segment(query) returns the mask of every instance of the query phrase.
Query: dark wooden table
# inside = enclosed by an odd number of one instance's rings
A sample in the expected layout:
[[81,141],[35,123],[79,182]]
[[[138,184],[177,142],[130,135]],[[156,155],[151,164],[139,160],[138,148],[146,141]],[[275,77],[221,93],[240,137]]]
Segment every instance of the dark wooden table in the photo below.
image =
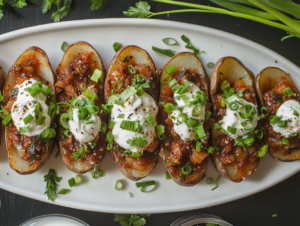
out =
[[[274,226],[295,225],[300,225],[300,172],[285,181],[271,188],[252,196],[221,205],[203,209],[184,212],[152,215],[148,220],[148,225],[168,225],[176,219],[184,215],[191,213],[198,213],[202,212],[215,214],[227,220],[236,226],[249,226],[270,225]],[[282,55],[300,67],[300,40],[296,38],[291,38],[281,43],[280,39],[287,34],[280,30],[254,22],[223,15],[203,14],[187,13],[189,14],[172,14],[155,18],[160,19],[178,21],[206,26],[229,32],[246,38],[263,45],[273,50]],[[45,214],[57,213],[70,215],[81,219],[92,226],[99,225],[105,225],[116,226],[121,224],[113,222],[113,214],[99,213],[72,209],[49,204],[19,196],[0,189],[0,226],[15,226],[33,217]],[[52,11],[46,15],[42,14],[40,8],[42,0],[36,5],[31,5],[21,10],[5,9],[5,16],[0,21],[0,34],[31,26],[48,23],[52,23],[50,16]],[[102,9],[95,11],[90,11],[90,1],[86,0],[74,0],[73,9],[69,15],[65,20],[74,20],[96,18],[104,18],[123,17],[122,12],[135,4],[136,0],[105,0]],[[155,3],[149,1],[152,7],[152,11],[156,12],[174,9],[179,7]],[[191,0],[190,2],[207,4],[207,0]],[[277,214],[277,217],[272,218],[272,214]],[[300,0],[294,1],[300,3]]]

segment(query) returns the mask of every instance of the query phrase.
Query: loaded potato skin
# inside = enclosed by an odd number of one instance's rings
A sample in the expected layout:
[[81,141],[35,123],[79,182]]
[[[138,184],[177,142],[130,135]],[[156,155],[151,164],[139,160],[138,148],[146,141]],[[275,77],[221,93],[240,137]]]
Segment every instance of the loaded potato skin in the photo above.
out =
[[263,133],[261,129],[259,121],[261,116],[257,105],[256,94],[254,83],[255,78],[252,72],[246,68],[244,64],[236,58],[232,57],[223,57],[215,64],[211,77],[211,90],[210,90],[213,108],[213,117],[215,121],[212,127],[212,145],[215,149],[212,158],[215,167],[222,176],[234,182],[240,182],[250,176],[257,167],[261,157],[263,156],[268,146],[263,146],[262,141]]
[[273,67],[266,67],[258,75],[256,79],[256,87],[261,105],[268,112],[268,116],[263,119],[264,131],[264,140],[266,144],[268,144],[270,155],[277,160],[286,162],[295,161],[300,159],[300,151],[299,147],[300,141],[299,130],[299,115],[300,107],[299,109],[300,95],[299,90],[288,73],[279,68]]
[[50,62],[45,52],[38,47],[34,47],[29,48],[18,58],[9,71],[6,80],[3,91],[4,97],[4,107],[1,111],[2,122],[5,126],[5,140],[8,153],[8,161],[11,167],[18,173],[23,175],[27,174],[31,174],[39,170],[45,164],[53,150],[55,142],[55,113],[53,108],[55,99],[55,95],[54,84],[56,80],[56,76],[52,69]]
[[[107,135],[108,146],[107,147],[116,165],[123,175],[132,180],[136,181],[148,176],[155,166],[157,162],[160,141],[156,136],[157,117],[158,111],[159,83],[156,68],[150,55],[144,50],[136,46],[126,46],[118,51],[115,55],[109,67],[105,83],[105,98],[106,104],[103,108],[110,114],[110,121],[108,125],[109,131]],[[138,127],[128,128],[134,124]]]
[[170,175],[176,183],[182,186],[193,186],[197,184],[204,175],[209,158],[208,147],[209,149],[209,129],[214,121],[210,118],[211,114],[211,107],[209,95],[209,78],[201,62],[196,55],[188,52],[182,52],[173,57],[165,66],[161,71],[160,112],[160,123],[165,126],[165,134],[162,138],[161,144],[160,155],[163,159],[166,167]]
[[58,139],[60,154],[65,165],[68,169],[76,173],[83,174],[97,166],[104,158],[106,144],[105,139],[105,134],[107,126],[107,115],[101,110],[101,106],[104,102],[104,93],[105,69],[101,58],[98,52],[87,42],[78,42],[69,46],[64,55],[57,69],[58,78],[55,86],[57,93],[56,97],[59,108],[59,118]]

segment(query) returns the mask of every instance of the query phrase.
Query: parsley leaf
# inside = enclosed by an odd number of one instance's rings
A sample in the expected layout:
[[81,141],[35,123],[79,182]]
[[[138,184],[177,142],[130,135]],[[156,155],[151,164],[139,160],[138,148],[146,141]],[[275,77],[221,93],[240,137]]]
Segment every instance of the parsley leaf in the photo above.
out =
[[193,50],[194,54],[197,55],[198,55],[204,52],[205,51],[201,51],[200,53],[200,50],[196,48],[190,43],[190,39],[188,38],[184,35],[182,35],[181,38],[187,45],[185,45],[185,48]]
[[141,1],[136,3],[136,7],[131,7],[127,10],[129,11],[124,11],[123,13],[125,16],[137,18],[146,18],[147,16],[153,14],[150,11],[151,6],[145,1]]
[[22,7],[27,6],[26,0],[16,0],[15,4],[11,6],[18,8],[24,8]]
[[51,17],[55,22],[59,22],[62,19],[68,15],[71,9],[72,1],[74,0],[65,0],[64,2],[64,6],[60,8],[60,4],[58,3],[61,1],[59,1],[56,3],[58,8],[58,10],[52,13]]
[[55,201],[56,198],[57,182],[60,182],[62,179],[62,177],[58,177],[55,171],[56,170],[50,169],[49,170],[48,174],[44,176],[44,180],[46,183],[46,190],[44,194],[47,194],[48,198],[48,200]]
[[123,226],[142,226],[146,224],[146,222],[145,217],[149,217],[151,215],[149,214],[143,214],[139,215],[135,214],[130,215],[128,214],[114,214],[114,221],[118,222]]
[[141,137],[137,137],[133,139],[129,139],[126,141],[129,145],[130,143],[130,146],[143,147],[147,145],[147,141],[145,137],[143,136]]
[[103,3],[103,0],[91,0],[92,3],[91,10],[97,10],[101,8]]

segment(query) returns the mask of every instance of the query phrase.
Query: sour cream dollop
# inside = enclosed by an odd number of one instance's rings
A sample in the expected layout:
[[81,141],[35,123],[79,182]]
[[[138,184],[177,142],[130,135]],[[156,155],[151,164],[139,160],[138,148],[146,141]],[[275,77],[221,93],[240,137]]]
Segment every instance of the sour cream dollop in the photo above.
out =
[[[184,122],[181,122],[181,117],[179,117],[180,111],[181,110],[175,109],[169,116],[169,118],[171,118],[174,125],[174,129],[176,133],[180,136],[182,140],[186,141],[195,139],[195,135],[193,129],[188,127]],[[186,106],[183,100],[181,99],[179,100],[175,98],[180,95],[175,92],[174,93],[174,98],[177,104],[177,106],[184,106],[183,110],[182,108],[182,113],[184,113],[188,118],[197,119],[198,119],[200,124],[203,124],[205,119],[205,106],[201,106],[201,112],[199,116],[194,116],[192,115],[192,111],[195,106],[196,105]],[[200,90],[194,83],[190,83],[187,92],[183,94],[190,98],[190,102],[194,100],[192,96],[193,94],[197,94],[195,93]]]
[[228,126],[230,126],[237,129],[235,134],[228,132],[229,136],[233,139],[235,139],[246,134],[247,133],[253,131],[257,125],[259,118],[257,114],[254,115],[252,120],[253,124],[253,125],[252,129],[248,130],[245,129],[242,125],[242,123],[247,120],[246,119],[242,119],[239,113],[240,112],[246,112],[245,106],[247,105],[251,105],[252,107],[256,106],[252,103],[248,102],[242,98],[240,98],[235,95],[230,97],[230,101],[229,99],[226,100],[230,103],[233,101],[238,101],[243,105],[237,105],[239,106],[237,110],[231,110],[228,103],[226,103],[226,113],[222,120],[222,122],[221,127],[226,131],[228,131]]
[[[132,152],[140,153],[146,147],[151,143],[152,143],[156,136],[155,129],[156,124],[152,126],[146,121],[145,116],[148,112],[155,120],[158,112],[158,107],[156,103],[152,97],[144,91],[143,95],[139,96],[135,94],[127,98],[123,105],[124,106],[114,104],[111,114],[111,120],[116,123],[113,128],[112,133],[114,135],[114,139],[123,149],[128,149]],[[135,132],[120,128],[120,126],[123,120],[132,121],[139,121],[142,128],[141,133]],[[137,138],[142,136],[146,138],[147,144],[145,147],[141,147],[131,146],[127,142],[127,140]],[[124,118],[118,118],[118,116],[124,114]]]
[[277,109],[276,116],[280,117],[281,119],[279,120],[287,120],[288,122],[287,126],[288,127],[284,128],[278,126],[276,122],[271,124],[273,128],[274,131],[281,134],[285,137],[289,137],[290,135],[295,133],[300,132],[300,117],[293,114],[294,110],[300,113],[300,107],[299,102],[298,102],[294,100],[289,100],[285,102]]
[[[101,118],[97,115],[91,115],[90,119],[94,122],[90,124],[88,124],[78,119],[79,110],[78,108],[74,108],[72,109],[73,113],[73,119],[68,121],[69,127],[70,125],[70,130],[77,140],[83,143],[85,142],[89,142],[95,139],[99,132],[101,128]],[[77,98],[85,98],[81,96],[80,96]]]
[[[17,98],[12,107],[11,116],[14,123],[18,130],[19,131],[21,127],[29,127],[29,132],[25,132],[24,135],[29,136],[36,136],[40,134],[46,128],[50,127],[51,119],[48,113],[48,106],[45,102],[47,97],[41,92],[32,97],[29,92],[24,90],[25,88],[29,88],[38,81],[34,80],[35,79],[30,79],[25,81],[20,85],[15,86],[18,90]],[[43,125],[36,125],[35,110],[37,104],[36,102],[38,98],[42,108],[42,113],[45,118],[45,121]],[[25,126],[24,118],[29,115],[30,113],[34,119],[29,123]]]

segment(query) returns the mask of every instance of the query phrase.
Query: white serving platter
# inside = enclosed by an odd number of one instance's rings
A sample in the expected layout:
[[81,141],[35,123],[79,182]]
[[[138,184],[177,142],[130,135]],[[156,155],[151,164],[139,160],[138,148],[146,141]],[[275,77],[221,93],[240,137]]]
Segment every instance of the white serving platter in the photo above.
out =
[[[272,159],[268,154],[263,158],[255,173],[251,177],[239,184],[231,182],[223,178],[219,179],[219,188],[213,191],[210,190],[216,185],[207,185],[204,180],[193,187],[181,187],[171,180],[165,180],[165,167],[161,159],[151,175],[141,181],[155,180],[158,185],[154,191],[149,193],[143,193],[135,187],[135,182],[125,178],[114,165],[108,152],[100,166],[104,173],[104,177],[95,179],[88,173],[83,176],[83,183],[71,188],[71,192],[66,195],[58,195],[55,202],[48,201],[45,192],[45,183],[42,178],[50,169],[54,169],[63,179],[59,184],[58,191],[62,188],[69,188],[67,180],[76,175],[66,168],[59,157],[55,158],[56,148],[47,163],[35,174],[23,176],[18,174],[9,167],[7,160],[7,156],[3,135],[0,152],[0,188],[26,197],[63,206],[85,210],[114,213],[157,213],[181,211],[207,207],[242,198],[266,189],[282,181],[296,173],[300,170],[300,162],[282,163]],[[108,19],[73,21],[50,24],[27,28],[0,35],[0,62],[6,74],[19,55],[27,48],[31,46],[37,46],[45,50],[49,57],[53,67],[55,70],[63,55],[60,46],[63,41],[70,43],[81,41],[86,41],[93,45],[100,54],[107,69],[115,53],[112,46],[114,42],[119,42],[123,45],[137,45],[147,50],[153,58],[157,68],[161,68],[170,58],[152,51],[151,47],[170,48],[178,52],[186,50],[180,38],[182,34],[186,35],[195,46],[206,52],[199,56],[205,66],[209,62],[215,62],[223,56],[234,56],[238,58],[251,70],[256,74],[266,66],[277,66],[290,73],[299,88],[300,86],[299,68],[285,58],[270,50],[249,40],[224,32],[205,27],[176,22],[160,20],[132,19],[123,19]],[[179,41],[181,45],[169,47],[162,42],[164,37],[172,37]],[[206,172],[207,177],[217,178],[218,174],[210,161]],[[117,179],[122,179],[124,184],[123,190],[117,192],[113,187]],[[128,197],[128,192],[133,194],[132,198]],[[207,72],[211,74],[211,69],[207,68]]]

